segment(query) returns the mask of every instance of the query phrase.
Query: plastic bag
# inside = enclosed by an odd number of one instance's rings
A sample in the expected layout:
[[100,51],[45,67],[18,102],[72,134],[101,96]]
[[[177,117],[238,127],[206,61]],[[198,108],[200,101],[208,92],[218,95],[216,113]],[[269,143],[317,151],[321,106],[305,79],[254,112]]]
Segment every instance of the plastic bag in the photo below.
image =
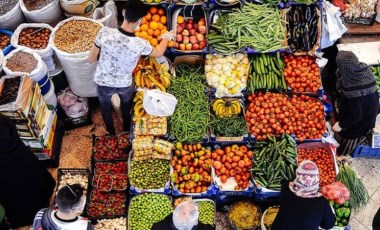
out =
[[89,109],[88,102],[87,98],[82,98],[78,97],[68,88],[64,89],[66,90],[61,91],[61,92],[58,97],[58,101],[60,105],[65,112],[68,117],[72,118],[76,118],[84,116],[88,114]]
[[100,8],[96,8],[94,12],[93,13],[92,18],[101,22],[104,26],[113,28],[117,28],[118,26],[117,13],[117,9],[114,1],[113,0],[109,0],[104,6]]
[[339,181],[333,183],[322,187],[321,192],[323,196],[330,200],[334,200],[334,202],[338,204],[342,204],[350,199],[350,193],[346,186],[344,184]]
[[163,92],[157,89],[150,90],[146,89],[144,89],[144,93],[143,106],[145,110],[149,115],[162,116],[170,116],[174,113],[177,102],[178,102],[176,98],[172,95],[168,93]]
[[1,16],[0,17],[0,28],[4,29],[8,29],[13,31],[15,29],[22,23],[25,22],[25,18],[22,11],[20,7],[20,3],[18,2],[13,9]]
[[331,2],[324,1],[323,5],[322,16],[323,24],[322,22],[322,27],[321,48],[323,49],[332,46],[347,30],[347,29],[344,25],[341,18],[341,12],[339,11],[339,7],[337,7],[330,3]]

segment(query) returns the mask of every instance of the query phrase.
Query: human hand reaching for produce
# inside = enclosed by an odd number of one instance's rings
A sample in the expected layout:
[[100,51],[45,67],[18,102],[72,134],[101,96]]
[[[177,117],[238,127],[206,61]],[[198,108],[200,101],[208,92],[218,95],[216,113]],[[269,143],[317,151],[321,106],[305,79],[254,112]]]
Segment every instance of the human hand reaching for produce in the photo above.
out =
[[339,132],[343,129],[339,126],[339,122],[336,122],[332,128],[333,131],[335,132]]
[[165,38],[169,41],[174,41],[176,36],[176,34],[174,30],[169,31],[165,32],[162,36],[162,39],[166,39]]

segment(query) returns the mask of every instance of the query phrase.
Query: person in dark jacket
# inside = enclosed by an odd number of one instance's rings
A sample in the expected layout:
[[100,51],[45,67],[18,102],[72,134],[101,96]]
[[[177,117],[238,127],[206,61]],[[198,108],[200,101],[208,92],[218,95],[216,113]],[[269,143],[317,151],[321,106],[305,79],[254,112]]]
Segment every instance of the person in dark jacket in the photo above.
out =
[[379,100],[376,85],[376,80],[372,74],[369,66],[360,62],[355,54],[349,51],[339,51],[336,57],[338,69],[337,73],[338,77],[337,86],[337,90],[341,92],[340,98],[338,101],[338,120],[332,128],[335,133],[335,138],[340,145],[337,150],[337,155],[345,155],[352,154],[357,145],[364,145],[369,143],[368,136],[371,132],[371,129],[374,128],[376,119],[379,109]]
[[373,219],[372,224],[372,230],[380,230],[380,208],[379,208]]
[[210,225],[204,224],[198,221],[199,216],[199,212],[198,205],[193,201],[185,201],[177,206],[173,213],[169,215],[161,221],[153,225],[152,230],[213,230],[216,228]]
[[57,192],[56,201],[58,208],[43,209],[39,211],[36,215],[33,225],[33,230],[93,230],[93,227],[89,220],[80,216],[79,215],[83,212],[86,202],[86,197],[84,193],[84,188],[79,184],[75,184],[71,185],[67,185],[63,187]]
[[319,188],[319,172],[317,167],[314,162],[307,160],[303,160],[296,171],[296,179],[292,182],[282,184],[280,202],[280,208],[271,228],[273,230],[318,230],[320,227],[324,229],[330,229],[334,227],[336,218],[328,201],[322,194],[318,192]]
[[12,229],[32,224],[36,212],[41,209],[49,206],[50,198],[53,192],[55,185],[55,181],[49,172],[42,165],[30,149],[24,145],[17,132],[15,124],[10,120],[4,116],[0,115],[0,202],[5,210],[6,219]]

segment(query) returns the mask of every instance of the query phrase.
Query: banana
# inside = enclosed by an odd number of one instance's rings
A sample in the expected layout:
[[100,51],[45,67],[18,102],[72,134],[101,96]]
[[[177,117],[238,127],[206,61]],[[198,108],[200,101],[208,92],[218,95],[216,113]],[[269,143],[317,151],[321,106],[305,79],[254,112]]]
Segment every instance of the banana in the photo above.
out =
[[152,83],[159,89],[164,92],[166,92],[166,91],[165,87],[156,80],[153,75],[149,74],[147,76],[148,78],[151,82]]
[[152,57],[150,57],[149,60],[151,65],[155,71],[159,71],[160,70],[160,66],[157,61],[156,58]]

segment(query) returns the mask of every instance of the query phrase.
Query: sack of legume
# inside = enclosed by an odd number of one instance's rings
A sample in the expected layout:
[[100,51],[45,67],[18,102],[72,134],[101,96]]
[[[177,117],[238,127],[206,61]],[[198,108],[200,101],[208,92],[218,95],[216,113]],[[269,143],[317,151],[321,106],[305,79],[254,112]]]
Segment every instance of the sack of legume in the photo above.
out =
[[12,30],[13,31],[20,24],[26,21],[20,7],[19,0],[1,0],[0,3],[0,28]]
[[64,18],[63,13],[59,0],[20,0],[20,7],[26,19],[30,23],[45,23],[54,26]]
[[42,59],[45,63],[49,71],[55,70],[55,64],[53,58],[53,50],[49,44],[49,40],[51,32],[53,31],[53,27],[47,24],[43,23],[24,23],[17,27],[17,28],[13,34],[11,40],[11,44],[16,48],[23,47],[27,47],[33,50],[40,55]]
[[62,67],[66,75],[70,87],[74,94],[80,97],[97,97],[96,89],[96,85],[93,80],[97,64],[97,63],[90,64],[87,60],[89,52],[94,42],[98,32],[103,26],[101,23],[95,20],[82,17],[72,17],[59,23],[54,29],[51,35],[49,43],[57,55],[62,65]]
[[16,49],[12,51],[6,56],[5,55],[4,61],[2,65],[5,73],[10,76],[21,76],[28,75],[35,82],[37,82],[47,75],[47,69],[45,64],[42,60],[40,56],[34,51],[30,49],[25,47],[21,47]]

